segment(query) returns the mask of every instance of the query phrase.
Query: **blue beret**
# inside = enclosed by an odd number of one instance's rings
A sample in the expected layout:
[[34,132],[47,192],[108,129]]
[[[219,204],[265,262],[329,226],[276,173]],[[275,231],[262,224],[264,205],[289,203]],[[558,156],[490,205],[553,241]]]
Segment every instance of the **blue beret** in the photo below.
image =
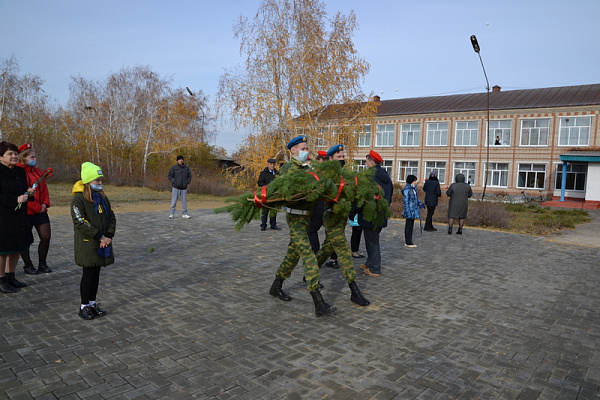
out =
[[303,142],[307,142],[307,140],[306,136],[297,136],[289,141],[287,145],[288,150],[292,148],[294,146],[298,144]]
[[336,153],[340,151],[344,150],[344,145],[340,144],[339,144],[332,146],[327,152],[327,156],[330,157],[334,155]]

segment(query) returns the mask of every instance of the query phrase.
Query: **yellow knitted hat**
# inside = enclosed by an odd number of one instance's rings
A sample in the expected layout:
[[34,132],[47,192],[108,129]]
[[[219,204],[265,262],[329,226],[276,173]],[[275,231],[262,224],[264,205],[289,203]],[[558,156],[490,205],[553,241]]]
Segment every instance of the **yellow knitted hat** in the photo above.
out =
[[100,167],[90,162],[84,162],[81,166],[81,178],[83,183],[86,184],[94,180],[104,176]]

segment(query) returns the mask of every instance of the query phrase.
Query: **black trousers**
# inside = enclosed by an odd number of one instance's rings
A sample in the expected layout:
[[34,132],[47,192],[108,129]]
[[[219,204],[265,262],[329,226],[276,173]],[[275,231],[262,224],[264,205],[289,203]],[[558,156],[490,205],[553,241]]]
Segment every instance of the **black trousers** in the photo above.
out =
[[433,216],[435,211],[436,206],[427,206],[427,213],[425,225],[425,229],[429,229],[433,228],[432,221]]
[[99,285],[99,279],[100,271],[101,267],[83,267],[83,274],[81,279],[80,286],[81,304],[87,305],[91,301],[95,301]]
[[414,219],[406,219],[405,222],[405,244],[411,245],[414,244],[412,240],[413,235]]
[[363,232],[363,228],[359,226],[360,227],[352,227],[352,233],[350,242],[351,252],[358,252],[359,250],[360,243],[361,239],[361,236]]
[[[265,207],[262,211],[261,220],[261,228],[266,228],[267,224],[267,220],[269,213],[271,209]],[[275,227],[277,226],[276,219],[276,213],[274,216],[269,218],[269,222],[271,227]]]

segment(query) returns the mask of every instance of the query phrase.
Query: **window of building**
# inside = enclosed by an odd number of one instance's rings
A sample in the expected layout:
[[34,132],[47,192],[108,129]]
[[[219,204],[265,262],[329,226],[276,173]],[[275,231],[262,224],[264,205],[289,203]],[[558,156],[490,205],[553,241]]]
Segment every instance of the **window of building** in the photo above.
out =
[[367,168],[365,159],[357,159],[353,160],[354,164],[353,166],[353,170],[357,172]]
[[561,146],[588,146],[589,142],[591,126],[591,117],[568,117],[566,118],[560,118],[559,140],[558,145]]
[[388,174],[388,175],[392,176],[393,172],[393,160],[383,160],[382,164],[381,162],[381,166]]
[[[586,186],[587,164],[567,164],[566,183],[565,190],[576,191],[585,191]],[[555,189],[560,190],[562,183],[562,176],[563,168],[562,164],[558,164],[556,170],[556,178]]]
[[475,182],[476,162],[454,162],[454,176],[460,173],[464,175],[467,183],[468,183],[474,186]]
[[445,183],[446,163],[447,162],[439,161],[426,161],[425,164],[425,178],[428,178],[432,170],[437,170],[438,172],[438,179],[440,183]]
[[448,122],[443,122],[439,123],[427,123],[427,131],[426,146],[447,146],[448,130]]
[[400,161],[399,164],[398,181],[405,182],[408,175],[413,175],[418,177],[418,161]]
[[387,147],[394,146],[394,136],[395,132],[393,124],[386,124],[384,125],[377,125],[377,131],[375,147]]
[[509,169],[508,163],[490,163],[488,171],[488,181],[486,185],[496,187],[508,187],[508,183]]
[[400,146],[419,146],[420,140],[420,124],[402,124],[401,127],[400,142]]
[[366,125],[363,127],[363,131],[359,133],[358,138],[358,146],[361,147],[370,147],[371,145],[371,127],[370,125]]
[[545,185],[545,164],[518,164],[518,188],[544,189]]
[[456,122],[455,142],[455,146],[477,146],[478,126],[478,121],[470,121],[466,122],[462,122]]
[[548,146],[549,129],[550,119],[529,119],[521,121],[521,135],[520,146]]
[[490,121],[489,144],[490,145],[510,146],[511,141],[512,125],[511,120],[501,120],[497,121]]

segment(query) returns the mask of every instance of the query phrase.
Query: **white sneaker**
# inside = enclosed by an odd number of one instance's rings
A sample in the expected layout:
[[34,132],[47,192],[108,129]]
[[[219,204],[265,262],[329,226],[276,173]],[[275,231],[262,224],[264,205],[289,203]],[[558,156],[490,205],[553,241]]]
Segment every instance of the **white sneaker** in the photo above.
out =
[[192,217],[187,214],[184,214],[183,216],[182,214],[182,218],[186,219],[190,219]]
[[169,219],[173,219],[174,217],[174,215],[170,214],[168,218]]

